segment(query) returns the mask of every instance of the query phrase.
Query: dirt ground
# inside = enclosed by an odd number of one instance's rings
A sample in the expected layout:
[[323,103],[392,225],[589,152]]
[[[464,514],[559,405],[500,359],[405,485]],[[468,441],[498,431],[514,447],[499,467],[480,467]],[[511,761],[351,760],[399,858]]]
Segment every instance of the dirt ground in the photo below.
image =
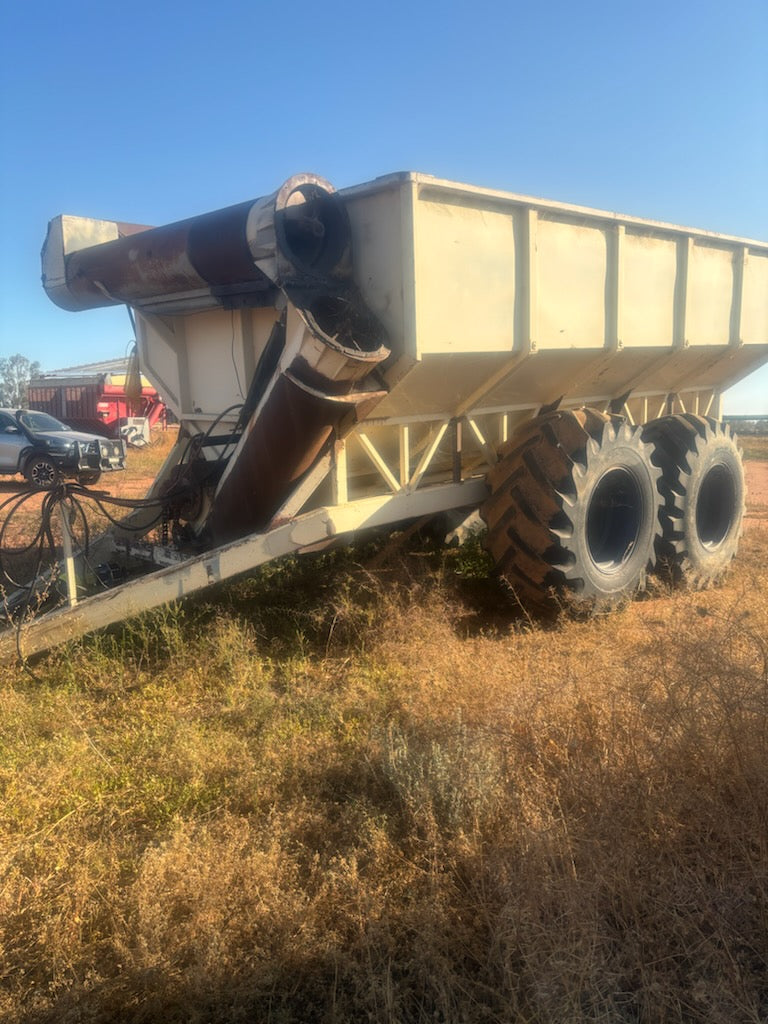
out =
[[746,527],[757,521],[762,521],[764,525],[768,526],[768,460],[746,460],[745,465],[745,471],[747,486],[747,510]]

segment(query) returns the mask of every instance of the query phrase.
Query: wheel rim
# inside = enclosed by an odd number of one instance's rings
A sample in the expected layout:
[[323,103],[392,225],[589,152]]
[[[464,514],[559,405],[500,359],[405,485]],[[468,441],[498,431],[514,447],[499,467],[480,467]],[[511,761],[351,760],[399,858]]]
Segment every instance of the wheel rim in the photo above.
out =
[[39,487],[50,487],[54,483],[55,477],[55,470],[51,465],[45,462],[38,462],[33,465],[31,469],[31,477],[34,484]]
[[707,472],[702,481],[696,503],[696,526],[697,536],[702,546],[709,550],[717,548],[727,536],[733,523],[737,500],[735,481],[731,472],[725,465],[718,463]]
[[631,557],[639,536],[644,516],[644,508],[642,491],[634,475],[625,469],[617,467],[604,473],[597,483],[590,499],[586,519],[586,533],[589,556],[598,570],[607,575],[618,572]]

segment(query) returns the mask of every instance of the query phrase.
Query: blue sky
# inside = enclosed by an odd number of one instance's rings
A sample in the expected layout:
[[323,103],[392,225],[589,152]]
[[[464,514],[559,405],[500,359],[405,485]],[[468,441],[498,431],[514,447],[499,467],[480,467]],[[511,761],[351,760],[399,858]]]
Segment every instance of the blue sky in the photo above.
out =
[[[1,159],[0,164],[0,356],[20,352],[50,369],[122,354],[132,334],[125,309],[69,314],[50,304],[40,285],[39,253],[49,218],[63,212],[157,225],[271,192],[290,174],[314,170],[342,188],[395,170],[418,170],[447,178],[768,241],[768,3],[764,0],[648,2],[468,2],[367,4],[325,0],[321,3],[224,0],[217,5],[138,0],[128,5],[44,0],[38,4],[6,3],[0,16]],[[726,411],[768,412],[768,366],[735,391]]]

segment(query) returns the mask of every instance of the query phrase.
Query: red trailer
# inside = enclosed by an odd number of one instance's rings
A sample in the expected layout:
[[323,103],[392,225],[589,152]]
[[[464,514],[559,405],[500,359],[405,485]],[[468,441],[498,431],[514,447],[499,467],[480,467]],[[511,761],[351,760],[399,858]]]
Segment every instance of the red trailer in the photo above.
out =
[[142,431],[142,427],[150,428],[165,418],[165,406],[157,391],[145,377],[141,376],[141,393],[139,397],[130,397],[126,392],[127,367],[126,360],[117,360],[110,363],[97,364],[53,372],[31,379],[28,390],[29,408],[46,412],[74,428],[113,437]]

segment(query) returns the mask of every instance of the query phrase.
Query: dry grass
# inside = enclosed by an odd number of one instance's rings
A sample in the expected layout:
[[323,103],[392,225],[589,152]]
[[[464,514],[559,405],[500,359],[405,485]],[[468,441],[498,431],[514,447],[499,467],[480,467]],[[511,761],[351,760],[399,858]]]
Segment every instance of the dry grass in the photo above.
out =
[[544,626],[509,616],[476,548],[439,554],[421,547],[368,571],[369,548],[265,567],[253,578],[54,653],[34,666],[37,680],[8,669],[0,693],[0,780],[5,805],[0,825],[0,1019],[9,1022],[348,1022],[656,1022],[759,1023],[768,1017],[768,531],[761,524],[747,532],[741,559],[722,588],[699,594],[660,592],[606,618]]
[[755,460],[768,460],[768,436],[762,435],[738,435],[738,443],[744,454],[745,458]]

